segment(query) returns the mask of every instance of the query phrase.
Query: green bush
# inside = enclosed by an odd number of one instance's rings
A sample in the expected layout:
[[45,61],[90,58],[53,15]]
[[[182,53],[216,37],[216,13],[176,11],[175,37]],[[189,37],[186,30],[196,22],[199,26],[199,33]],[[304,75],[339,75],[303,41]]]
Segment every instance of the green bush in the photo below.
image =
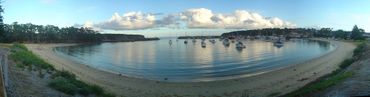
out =
[[93,92],[98,95],[102,95],[104,92],[102,88],[96,85],[92,85],[88,87],[93,91],[91,92]]
[[[91,94],[95,94],[99,97],[113,97],[116,95],[108,93],[107,93],[100,87],[96,85],[90,85],[78,80],[77,80],[75,75],[67,71],[56,71],[53,66],[32,53],[32,52],[27,49],[24,45],[15,43],[11,47],[11,51],[10,58],[11,58],[17,62],[17,66],[20,67],[28,66],[31,71],[33,69],[31,68],[42,69],[46,69],[46,71],[55,71],[57,72],[53,74],[52,73],[51,78],[52,78],[48,85],[52,88],[62,92],[68,94],[72,95],[79,94],[86,96]],[[40,69],[39,74],[39,76],[42,77],[44,76]]]
[[361,43],[355,48],[353,52],[353,56],[358,56],[366,50],[366,44],[367,43],[363,42]]
[[68,79],[61,77],[57,77],[53,79],[52,80],[49,84],[49,86],[59,91],[66,93],[66,94],[75,95],[78,90],[78,87],[75,85],[71,83],[70,82]]
[[26,50],[27,51],[28,50],[26,46],[23,45],[18,43],[14,43],[11,48],[13,50],[11,51],[22,50]]
[[352,58],[348,59],[347,59],[342,62],[339,67],[342,69],[344,69],[349,66],[354,62],[354,59]]
[[[52,78],[54,78],[54,80],[58,80],[50,83],[52,88],[59,90],[68,94],[75,94],[77,93],[86,96],[92,94],[93,94],[101,96],[106,97],[106,96],[111,97],[110,94],[105,93],[103,89],[100,87],[96,85],[89,85],[81,81],[77,80],[75,75],[66,71],[57,71],[56,73],[52,75]],[[67,88],[66,90],[64,86],[55,85],[55,82],[66,84],[69,84],[70,87],[73,87],[76,88],[72,90],[75,92],[71,93],[69,92],[73,91]],[[62,79],[59,78],[63,78],[63,81],[58,81]]]
[[57,71],[56,73],[52,75],[52,78],[59,77],[63,77],[67,79],[70,79],[75,80],[76,79],[75,75],[67,71]]

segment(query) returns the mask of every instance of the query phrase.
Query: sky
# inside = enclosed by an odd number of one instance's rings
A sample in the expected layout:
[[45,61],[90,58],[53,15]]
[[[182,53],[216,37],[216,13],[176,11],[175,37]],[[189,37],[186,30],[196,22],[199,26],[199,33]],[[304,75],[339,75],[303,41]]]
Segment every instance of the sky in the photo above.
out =
[[31,23],[41,25],[55,25],[61,27],[75,26],[76,27],[89,27],[104,33],[142,34],[148,37],[161,37],[191,35],[219,35],[225,32],[240,30],[268,28],[286,28],[305,27],[314,28],[329,27],[335,29],[351,30],[355,24],[362,28],[367,32],[370,32],[370,0],[231,0],[139,0],[3,0],[4,16],[4,22],[10,24],[14,22],[23,23]]

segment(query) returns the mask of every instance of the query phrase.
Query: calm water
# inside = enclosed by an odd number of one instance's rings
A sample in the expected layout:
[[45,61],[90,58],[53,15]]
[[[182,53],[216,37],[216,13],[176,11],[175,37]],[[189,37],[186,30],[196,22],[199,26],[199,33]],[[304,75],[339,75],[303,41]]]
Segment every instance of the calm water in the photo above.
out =
[[309,40],[288,41],[280,48],[276,47],[270,42],[258,40],[245,40],[246,48],[242,50],[237,50],[233,42],[230,47],[226,47],[217,39],[215,44],[210,43],[206,39],[207,47],[202,49],[199,39],[195,44],[190,40],[186,46],[182,40],[177,41],[172,38],[173,44],[169,46],[169,39],[162,39],[158,41],[129,42],[107,43],[83,45],[64,47],[60,47],[53,49],[57,54],[63,57],[88,65],[97,69],[120,74],[132,77],[163,81],[178,82],[208,81],[229,79],[254,75],[299,63],[320,56],[333,50],[335,47],[329,43]]

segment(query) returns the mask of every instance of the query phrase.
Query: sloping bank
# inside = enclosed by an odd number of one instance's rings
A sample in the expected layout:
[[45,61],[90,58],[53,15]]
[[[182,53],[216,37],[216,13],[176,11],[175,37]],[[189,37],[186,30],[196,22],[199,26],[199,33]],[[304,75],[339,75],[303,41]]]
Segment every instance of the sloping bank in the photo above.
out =
[[[343,97],[350,96],[357,96],[354,94],[347,93],[345,96],[345,93],[332,93],[324,94],[329,91],[330,91],[329,87],[337,86],[337,84],[343,85],[342,82],[351,77],[357,73],[358,76],[359,72],[359,69],[352,69],[357,66],[352,66],[352,68],[346,69],[348,67],[356,62],[358,63],[354,65],[360,66],[358,64],[362,61],[367,59],[365,54],[363,54],[367,49],[367,45],[366,41],[358,41],[354,43],[358,45],[357,46],[353,51],[353,56],[348,58],[348,59],[342,61],[342,63],[337,65],[340,67],[331,73],[321,77],[315,81],[312,82],[297,90],[283,96],[284,97],[295,97],[300,96],[300,97],[304,96],[311,97],[332,96],[338,97],[337,96]],[[345,89],[349,90],[356,91],[356,89],[349,88],[349,86],[354,86],[352,85],[347,85]],[[354,80],[352,80],[350,83],[354,82]],[[361,76],[365,78],[367,77],[365,76]],[[363,79],[364,78],[360,78],[358,79]]]
[[197,82],[181,83],[161,82],[127,77],[94,69],[86,65],[66,59],[56,55],[53,51],[53,47],[74,45],[72,44],[27,44],[26,46],[41,58],[54,65],[55,68],[59,70],[66,70],[75,74],[77,78],[83,81],[101,86],[109,91],[111,91],[118,95],[121,95],[129,97],[156,97],[167,96],[174,97],[178,96],[187,97],[213,97],[217,96],[226,97],[240,97],[255,96],[259,97],[268,96],[277,96],[285,94],[300,88],[322,76],[328,74],[337,69],[339,64],[345,59],[352,55],[352,50],[356,47],[351,43],[335,41],[323,40],[321,41],[328,41],[338,46],[335,50],[327,54],[317,58],[274,71],[268,72],[255,76],[237,79],[208,82]]
[[32,73],[33,71],[37,71],[38,73],[38,77],[48,80],[48,81],[44,82],[47,83],[49,87],[62,92],[66,94],[73,95],[89,96],[93,95],[101,97],[114,97],[115,95],[108,93],[98,86],[93,84],[87,84],[77,79],[75,75],[66,71],[62,70],[57,70],[52,66],[56,66],[51,64],[50,64],[42,59],[35,55],[24,46],[25,45],[19,44],[13,44],[10,48],[11,50],[10,55],[10,59],[14,61],[14,65],[16,65],[16,67],[21,68],[20,70],[28,69],[28,73]]

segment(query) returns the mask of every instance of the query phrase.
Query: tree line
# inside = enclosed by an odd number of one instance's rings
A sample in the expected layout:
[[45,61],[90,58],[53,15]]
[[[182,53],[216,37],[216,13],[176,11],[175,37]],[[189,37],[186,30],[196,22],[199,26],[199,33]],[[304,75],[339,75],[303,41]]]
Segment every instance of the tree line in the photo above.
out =
[[101,41],[101,37],[99,35],[98,31],[93,30],[89,28],[85,28],[83,27],[79,28],[73,27],[69,27],[59,28],[58,26],[48,25],[45,26],[41,25],[37,25],[29,23],[25,24],[19,24],[15,22],[11,24],[5,24],[3,28],[5,30],[4,31],[1,36],[1,41],[9,43],[10,42],[19,42],[23,43],[24,42],[29,43],[50,42],[96,42]]
[[351,31],[337,30],[333,31],[333,29],[331,28],[323,28],[319,29],[309,28],[282,28],[284,29],[278,28],[269,28],[261,29],[249,30],[233,31],[228,33],[224,33],[221,35],[222,37],[235,36],[259,36],[257,35],[264,36],[277,36],[282,35],[288,37],[306,37],[304,38],[313,37],[330,38],[345,39],[362,40],[366,38],[362,35],[366,32],[364,31],[366,30],[358,28],[356,24]]

